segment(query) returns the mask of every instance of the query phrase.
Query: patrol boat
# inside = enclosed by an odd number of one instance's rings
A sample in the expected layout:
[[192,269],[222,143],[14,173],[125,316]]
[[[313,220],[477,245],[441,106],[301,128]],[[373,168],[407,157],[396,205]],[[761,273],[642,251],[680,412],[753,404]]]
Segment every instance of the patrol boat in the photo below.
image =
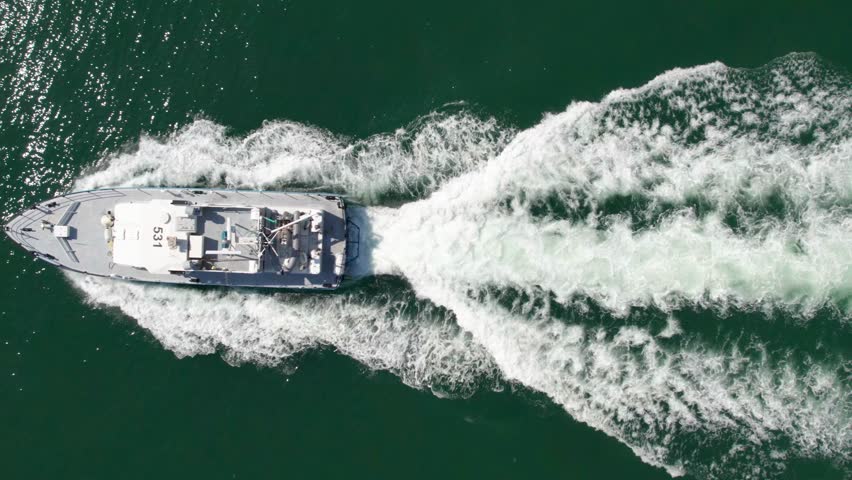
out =
[[339,287],[346,273],[346,264],[357,256],[359,229],[347,216],[347,208],[341,196],[325,194],[204,189],[131,188],[111,188],[70,193],[34,205],[5,224],[5,234],[36,257],[56,266],[91,275],[146,282],[224,286],[327,290]]

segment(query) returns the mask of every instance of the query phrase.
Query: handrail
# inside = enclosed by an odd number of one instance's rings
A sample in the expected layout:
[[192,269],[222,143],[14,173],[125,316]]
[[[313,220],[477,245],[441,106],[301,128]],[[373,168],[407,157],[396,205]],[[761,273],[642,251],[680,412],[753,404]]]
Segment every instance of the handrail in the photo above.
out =
[[99,192],[113,191],[119,194],[123,194],[122,190],[136,190],[140,191],[151,190],[156,190],[163,191],[171,189],[178,189],[182,192],[187,192],[191,195],[199,195],[198,191],[207,192],[240,192],[263,193],[274,193],[293,194],[312,195],[342,197],[346,197],[345,194],[336,193],[325,191],[272,190],[262,189],[253,189],[206,187],[191,187],[142,186],[129,186],[125,187],[108,187],[70,192],[60,196],[66,196],[75,194]]

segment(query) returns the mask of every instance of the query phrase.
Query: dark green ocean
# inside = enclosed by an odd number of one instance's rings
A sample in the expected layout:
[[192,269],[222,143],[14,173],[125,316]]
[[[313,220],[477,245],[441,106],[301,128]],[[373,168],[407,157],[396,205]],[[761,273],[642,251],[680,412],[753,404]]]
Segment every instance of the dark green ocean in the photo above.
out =
[[363,230],[362,253],[348,286],[331,294],[183,288],[118,282],[66,274],[25,254],[4,237],[0,249],[0,479],[498,478],[629,479],[839,479],[852,477],[852,67],[852,10],[848,1],[434,2],[0,0],[0,211],[5,219],[33,203],[73,190],[115,186],[184,186],[338,192],[349,196]]

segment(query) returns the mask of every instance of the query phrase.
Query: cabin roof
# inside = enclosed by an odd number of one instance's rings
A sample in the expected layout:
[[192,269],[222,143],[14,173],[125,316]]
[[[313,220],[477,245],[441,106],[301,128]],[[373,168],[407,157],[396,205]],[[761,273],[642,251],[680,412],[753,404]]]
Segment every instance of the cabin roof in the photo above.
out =
[[115,205],[113,233],[113,261],[117,264],[127,265],[145,269],[153,273],[167,273],[171,270],[185,270],[188,258],[189,236],[197,230],[197,210],[187,205],[174,205],[166,200],[152,200],[144,203],[119,203]]

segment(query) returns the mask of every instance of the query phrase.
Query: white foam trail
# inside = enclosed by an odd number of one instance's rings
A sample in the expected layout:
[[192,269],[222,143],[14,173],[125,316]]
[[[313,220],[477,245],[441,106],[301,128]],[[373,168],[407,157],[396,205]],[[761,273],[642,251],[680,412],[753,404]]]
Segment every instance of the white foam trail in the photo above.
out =
[[238,291],[215,291],[136,284],[69,273],[70,280],[94,303],[115,307],[133,318],[179,357],[222,352],[227,360],[233,363],[251,362],[273,366],[287,358],[312,348],[328,346],[374,369],[392,371],[410,386],[431,388],[436,393],[450,391],[460,395],[469,393],[496,373],[490,356],[441,311],[432,312],[436,318],[431,320],[429,308],[420,308],[419,318],[409,314],[411,299],[379,293],[366,301],[351,295],[318,296],[306,295],[268,295]]
[[498,153],[515,132],[510,129],[500,127],[494,119],[480,119],[464,112],[453,114],[434,113],[421,118],[406,129],[390,134],[377,135],[364,140],[356,140],[334,135],[324,130],[295,122],[282,121],[268,122],[261,128],[245,137],[229,137],[226,127],[207,120],[198,120],[164,139],[141,137],[137,150],[104,159],[97,171],[78,180],[74,189],[91,189],[106,186],[190,186],[199,184],[258,189],[294,185],[316,189],[342,190],[366,202],[371,202],[384,196],[412,196],[431,192],[449,178],[457,176]]
[[[92,301],[121,309],[179,357],[222,352],[231,363],[252,362],[271,366],[310,348],[329,346],[373,368],[394,371],[407,385],[443,393],[469,394],[484,383],[493,384],[498,368],[503,377],[547,394],[576,419],[619,439],[647,463],[665,468],[672,475],[704,471],[715,454],[681,447],[682,437],[698,431],[703,435],[735,435],[740,455],[751,450],[756,474],[768,474],[773,468],[758,450],[779,444],[779,454],[847,458],[850,445],[846,433],[852,425],[846,401],[850,393],[844,380],[830,367],[806,362],[804,368],[784,360],[789,354],[764,351],[758,360],[739,350],[738,343],[719,352],[687,341],[676,347],[667,347],[646,328],[626,325],[613,334],[601,328],[550,320],[547,311],[518,307],[528,315],[505,311],[490,296],[473,301],[433,276],[416,278],[413,284],[418,293],[449,309],[457,323],[406,315],[405,301],[386,296],[367,301],[350,296],[266,295],[233,291],[224,292],[127,283],[74,275],[68,276]],[[735,467],[724,465],[715,473],[724,477]],[[792,439],[792,446],[786,446],[784,437]]]
[[605,231],[564,221],[534,222],[522,215],[508,216],[486,209],[461,212],[446,206],[436,198],[406,205],[397,210],[373,209],[370,225],[380,238],[372,251],[376,272],[401,274],[410,279],[429,277],[445,285],[481,287],[492,285],[525,289],[540,288],[554,292],[562,302],[576,295],[587,295],[616,313],[626,315],[631,307],[654,305],[669,310],[684,303],[752,307],[762,304],[779,305],[806,315],[824,306],[838,306],[852,315],[852,251],[852,218],[839,223],[819,224],[803,229],[768,230],[762,238],[742,237],[730,232],[715,215],[701,220],[685,215],[670,217],[655,229],[636,233],[622,222]]
[[[852,426],[847,400],[850,393],[847,383],[832,369],[814,363],[801,371],[787,362],[774,362],[770,353],[764,350],[760,361],[748,356],[735,345],[721,352],[687,344],[675,350],[668,349],[643,327],[624,326],[613,336],[602,329],[551,321],[546,314],[527,320],[503,310],[488,298],[475,302],[440,285],[435,278],[417,278],[415,289],[456,313],[457,322],[490,352],[506,377],[547,394],[575,418],[622,441],[647,463],[665,468],[674,477],[689,471],[710,473],[705,463],[716,454],[695,447],[685,452],[678,443],[679,437],[696,431],[709,436],[732,432],[742,440],[741,450],[757,450],[791,438],[793,445],[788,454],[850,459],[850,440],[847,434]],[[766,476],[772,465],[754,463],[756,477]],[[739,465],[719,467],[715,474],[728,478]]]
[[677,318],[672,315],[670,315],[667,320],[667,323],[665,328],[656,335],[660,338],[664,338],[665,339],[674,337],[683,333],[683,331]]
[[[374,209],[369,222],[377,237],[372,259],[376,270],[416,278],[431,275],[444,284],[475,286],[493,285],[551,290],[561,301],[578,294],[588,295],[615,312],[626,314],[631,307],[655,304],[668,310],[683,302],[738,306],[779,305],[807,315],[825,306],[839,307],[844,315],[852,314],[852,220],[847,209],[852,203],[852,121],[846,113],[852,105],[848,82],[832,83],[829,72],[800,67],[812,64],[814,58],[793,56],[762,72],[739,72],[717,64],[669,72],[638,89],[616,91],[599,104],[579,103],[518,135],[497,158],[451,181],[427,199],[392,210]],[[596,218],[588,218],[585,224],[531,218],[524,206],[531,198],[556,188],[583,191],[593,200],[638,191],[658,201],[683,202],[691,193],[713,198],[718,211],[699,219],[681,209],[659,219],[653,228],[634,233],[628,221],[610,218],[604,230]],[[723,219],[725,205],[769,196],[780,189],[794,205],[795,215],[784,218],[740,214],[749,235],[733,232]],[[816,140],[806,145],[794,141],[803,127],[810,127]],[[498,198],[511,198],[510,214],[496,207]],[[756,96],[763,77],[770,76],[768,91]],[[571,193],[562,200],[567,209],[576,208]],[[722,114],[713,110],[718,102],[728,105]],[[663,152],[668,160],[661,162],[650,158]],[[700,140],[690,141],[691,133],[701,130]],[[673,125],[661,125],[659,118],[672,118]],[[747,121],[742,116],[749,112],[757,117]],[[761,124],[762,128],[751,128],[743,122]]]
[[[504,286],[534,295],[554,293],[560,302],[587,295],[617,315],[627,315],[634,305],[655,305],[669,311],[683,304],[788,309],[806,317],[822,307],[833,307],[847,319],[852,313],[852,191],[848,78],[836,83],[807,57],[790,57],[760,71],[742,72],[718,64],[668,72],[639,89],[616,91],[599,103],[576,103],[518,135],[498,156],[497,149],[512,136],[497,127],[442,117],[406,133],[380,136],[351,144],[322,131],[286,122],[270,124],[244,139],[229,138],[222,127],[201,120],[162,142],[143,138],[138,152],[107,159],[101,171],[80,180],[78,186],[219,183],[242,187],[337,186],[368,200],[397,195],[409,198],[435,191],[428,198],[394,209],[379,207],[354,212],[364,227],[362,274],[387,273],[408,278],[419,296],[449,310],[419,315],[390,296],[282,296],[147,286],[72,277],[92,302],[119,307],[179,355],[207,354],[222,348],[228,360],[273,363],[309,348],[327,344],[373,368],[394,371],[409,385],[467,392],[499,370],[504,377],[547,394],[574,417],[622,441],[643,459],[672,473],[726,478],[748,457],[758,478],[774,474],[787,456],[821,457],[850,462],[849,384],[840,367],[798,358],[796,351],[771,351],[756,337],[749,348],[762,354],[744,354],[738,341],[711,348],[672,319],[661,332],[625,325],[616,333],[551,318],[547,310],[525,307],[508,312],[491,296],[473,300],[466,293]],[[569,211],[588,200],[595,209],[609,196],[637,193],[658,203],[684,203],[692,194],[710,198],[715,211],[700,218],[679,207],[636,232],[627,219],[590,217],[574,222],[530,216],[531,201],[555,193]],[[777,191],[792,205],[784,215],[747,212],[750,202],[763,202]],[[722,218],[733,207],[747,228],[735,233]],[[720,457],[703,442],[716,442],[730,451]]]
[[746,72],[716,64],[667,72],[641,88],[615,91],[598,103],[576,102],[564,112],[546,117],[540,124],[519,134],[497,158],[466,176],[454,180],[437,194],[465,209],[467,204],[523,196],[528,200],[554,193],[559,193],[568,207],[586,199],[595,206],[614,194],[640,194],[657,202],[680,203],[693,196],[705,198],[721,208],[737,202],[758,203],[780,190],[797,209],[852,204],[852,118],[847,114],[852,108],[848,80],[837,81],[811,57],[791,56],[773,67]]

